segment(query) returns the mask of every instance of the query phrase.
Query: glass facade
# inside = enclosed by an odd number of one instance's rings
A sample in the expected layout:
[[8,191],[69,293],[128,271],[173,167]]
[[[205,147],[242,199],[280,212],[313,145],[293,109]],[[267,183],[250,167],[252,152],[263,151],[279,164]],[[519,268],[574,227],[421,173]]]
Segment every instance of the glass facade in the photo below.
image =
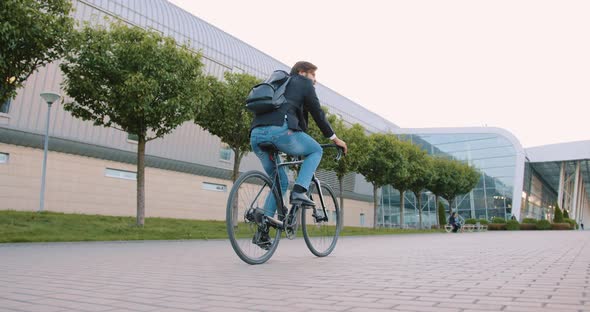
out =
[[[549,220],[553,220],[554,206],[557,201],[557,192],[541,175],[538,171],[534,169],[532,163],[525,163],[525,171],[522,201],[522,209],[521,218],[533,218],[538,220],[542,219]],[[556,163],[554,167],[559,167]]]
[[[410,141],[425,150],[432,156],[452,158],[471,164],[481,172],[481,177],[477,185],[470,193],[459,196],[453,204],[453,210],[458,212],[464,218],[490,219],[494,217],[510,218],[512,214],[513,196],[517,157],[515,148],[511,142],[502,135],[493,133],[433,134],[423,134],[399,135],[400,139]],[[378,215],[378,225],[389,227],[399,227],[400,199],[400,193],[390,186],[382,187],[382,193]],[[410,192],[405,192],[404,227],[417,227],[419,220],[416,197]],[[422,193],[423,225],[427,227],[436,224],[436,210],[434,197],[430,192]],[[448,203],[442,200],[446,205],[448,211]]]

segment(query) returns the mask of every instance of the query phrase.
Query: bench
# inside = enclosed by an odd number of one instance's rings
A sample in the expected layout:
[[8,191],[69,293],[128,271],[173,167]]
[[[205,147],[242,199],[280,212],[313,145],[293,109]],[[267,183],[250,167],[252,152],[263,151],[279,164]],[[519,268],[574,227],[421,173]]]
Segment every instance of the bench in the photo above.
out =
[[[488,226],[477,223],[478,224],[466,224],[462,225],[459,231],[462,232],[483,232],[488,230]],[[450,224],[445,224],[444,228],[447,233],[451,233],[453,228]]]

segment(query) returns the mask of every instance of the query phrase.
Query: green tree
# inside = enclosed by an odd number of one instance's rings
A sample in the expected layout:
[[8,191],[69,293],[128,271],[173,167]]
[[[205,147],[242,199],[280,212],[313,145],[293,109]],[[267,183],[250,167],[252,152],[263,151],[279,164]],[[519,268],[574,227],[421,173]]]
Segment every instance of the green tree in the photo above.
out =
[[[570,219],[570,217],[568,211],[565,209],[561,210],[563,211],[563,216],[564,220],[566,219]],[[558,204],[556,204],[556,207],[558,207]]]
[[224,77],[224,82],[219,81],[213,77],[207,77],[208,92],[210,100],[201,102],[201,105],[196,106],[195,119],[195,123],[199,125],[212,134],[217,136],[232,149],[234,156],[234,160],[232,176],[232,181],[235,182],[239,175],[239,169],[242,159],[251,149],[249,136],[253,115],[245,109],[245,100],[251,88],[259,82],[259,79],[249,74],[225,72]]
[[449,213],[452,213],[452,204],[457,196],[470,192],[477,184],[481,175],[474,167],[457,160],[449,159],[441,163],[436,175],[444,177],[442,179],[446,183],[441,185],[442,187],[442,191],[441,195],[449,202]]
[[564,217],[562,211],[559,206],[560,205],[556,204],[555,209],[553,222],[556,223],[563,223],[564,221]]
[[76,117],[92,121],[96,126],[113,127],[138,136],[137,169],[137,224],[143,227],[145,212],[145,152],[146,142],[162,137],[184,122],[193,118],[195,102],[204,101],[205,87],[203,81],[201,56],[192,52],[185,46],[179,47],[173,39],[135,27],[127,27],[121,24],[112,24],[108,30],[103,27],[94,28],[86,27],[77,33],[70,53],[65,58],[61,68],[65,75],[63,85],[66,93],[76,101],[65,104],[64,108]]
[[412,168],[410,170],[414,177],[414,181],[410,184],[409,188],[414,194],[417,200],[417,205],[419,213],[419,227],[422,228],[422,193],[430,184],[433,177],[433,167],[432,158],[425,153],[414,153],[415,158],[410,159]]
[[16,96],[16,92],[33,72],[51,62],[62,57],[67,50],[69,34],[73,31],[74,20],[69,16],[72,9],[71,1],[65,0],[2,0],[0,4],[0,104]]
[[362,159],[358,169],[358,173],[362,174],[368,182],[373,185],[374,207],[374,220],[373,227],[377,228],[377,219],[378,201],[377,192],[380,187],[388,184],[388,178],[390,172],[399,169],[395,166],[402,162],[403,157],[402,152],[398,148],[398,141],[394,134],[370,134],[367,146],[365,148],[366,157]]

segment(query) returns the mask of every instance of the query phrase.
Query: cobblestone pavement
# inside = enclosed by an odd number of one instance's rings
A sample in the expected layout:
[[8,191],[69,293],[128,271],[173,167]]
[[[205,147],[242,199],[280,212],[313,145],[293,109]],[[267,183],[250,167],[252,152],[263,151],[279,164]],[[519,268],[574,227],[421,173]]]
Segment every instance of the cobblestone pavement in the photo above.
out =
[[315,258],[306,248],[302,239],[282,240],[273,258],[264,265],[252,266],[242,263],[225,240],[203,241],[96,242],[84,243],[14,244],[0,245],[0,311],[170,311],[387,311],[434,311],[441,312],[466,311],[590,311],[590,232],[574,231],[499,232],[450,234],[426,234],[341,238],[334,253],[327,258]]

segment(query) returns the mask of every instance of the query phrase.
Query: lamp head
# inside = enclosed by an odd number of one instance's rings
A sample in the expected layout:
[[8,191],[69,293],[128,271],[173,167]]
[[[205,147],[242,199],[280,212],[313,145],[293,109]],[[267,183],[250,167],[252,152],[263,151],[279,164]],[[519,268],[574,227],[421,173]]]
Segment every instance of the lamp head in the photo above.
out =
[[50,105],[54,103],[56,101],[61,97],[58,93],[50,91],[45,91],[47,92],[42,92],[40,95],[45,102]]

